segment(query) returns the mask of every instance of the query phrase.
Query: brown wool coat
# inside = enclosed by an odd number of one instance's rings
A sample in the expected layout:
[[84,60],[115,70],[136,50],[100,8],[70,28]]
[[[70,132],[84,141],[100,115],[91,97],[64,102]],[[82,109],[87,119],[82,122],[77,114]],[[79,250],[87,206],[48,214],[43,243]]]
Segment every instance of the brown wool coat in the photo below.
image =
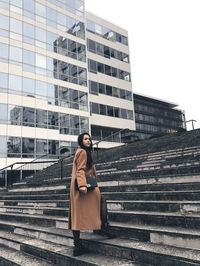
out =
[[85,150],[79,147],[76,152],[73,163],[72,176],[70,190],[70,202],[69,219],[68,228],[74,230],[98,230],[101,228],[100,211],[100,202],[101,196],[100,191],[98,187],[92,191],[85,194],[80,192],[75,189],[75,179],[77,175],[78,187],[86,186],[86,176],[90,176],[93,175],[97,178],[95,165],[94,167],[88,170],[86,168],[87,158],[87,154]]

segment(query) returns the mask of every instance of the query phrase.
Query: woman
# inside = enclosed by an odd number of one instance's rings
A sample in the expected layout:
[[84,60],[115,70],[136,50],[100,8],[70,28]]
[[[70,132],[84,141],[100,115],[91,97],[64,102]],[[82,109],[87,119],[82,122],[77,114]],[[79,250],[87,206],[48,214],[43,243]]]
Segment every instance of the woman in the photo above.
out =
[[[80,237],[80,230],[100,230],[101,228],[100,207],[101,195],[98,187],[91,191],[87,191],[86,176],[93,176],[97,178],[95,165],[94,165],[91,154],[92,148],[92,142],[89,133],[82,133],[78,138],[78,142],[79,146],[74,157],[70,190],[70,200],[69,223],[69,229],[72,229],[73,234],[74,238],[74,248],[73,255],[78,256],[86,252],[81,244]],[[75,184],[75,180],[76,178],[79,190],[76,189]]]

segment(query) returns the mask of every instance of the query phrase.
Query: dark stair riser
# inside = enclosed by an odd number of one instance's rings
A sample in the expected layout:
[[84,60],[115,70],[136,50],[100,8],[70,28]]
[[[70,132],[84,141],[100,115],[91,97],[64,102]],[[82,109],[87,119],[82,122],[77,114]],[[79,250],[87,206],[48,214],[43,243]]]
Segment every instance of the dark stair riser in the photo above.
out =
[[48,194],[42,195],[44,194],[39,195],[35,194],[37,195],[16,195],[8,196],[10,195],[6,196],[0,196],[0,200],[30,200],[47,200],[51,199],[53,202],[54,198],[56,200],[65,200],[69,199],[69,195],[65,194]]
[[171,200],[171,201],[175,200],[176,201],[180,201],[184,200],[191,201],[200,200],[200,192],[196,191],[185,192],[183,191],[181,192],[155,192],[149,193],[151,192],[141,193],[131,193],[133,192],[127,193],[103,193],[105,196],[107,200],[117,200],[115,199],[122,200],[140,200],[149,201],[147,200],[156,201],[167,201]]
[[1,219],[6,221],[19,222],[26,223],[30,224],[41,225],[45,227],[54,226],[55,228],[56,224],[56,220],[54,220],[46,218],[39,217],[35,217],[20,215],[8,215],[4,213],[2,214],[1,215]]
[[144,225],[152,225],[165,226],[178,227],[190,229],[200,229],[200,217],[189,217],[185,215],[181,216],[168,216],[156,214],[157,215],[145,214],[136,214],[116,213],[109,213],[109,220],[112,221],[117,222],[130,223]]
[[190,184],[192,183],[184,184],[176,184],[170,183],[172,184],[159,184],[155,185],[151,184],[139,185],[126,185],[112,186],[112,184],[107,186],[100,187],[100,190],[103,192],[130,192],[149,191],[172,191],[195,190],[200,190],[200,183],[196,183]]

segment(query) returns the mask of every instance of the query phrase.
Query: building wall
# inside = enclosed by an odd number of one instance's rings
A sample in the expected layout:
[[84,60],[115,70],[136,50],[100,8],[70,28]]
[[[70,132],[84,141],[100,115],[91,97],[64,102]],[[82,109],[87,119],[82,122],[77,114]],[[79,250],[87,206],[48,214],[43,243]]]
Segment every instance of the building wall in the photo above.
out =
[[[0,168],[17,161],[29,161],[34,158],[49,153],[51,157],[57,157],[60,149],[64,146],[68,148],[68,155],[77,148],[77,136],[81,133],[87,131],[91,132],[96,127],[100,128],[102,136],[126,128],[135,129],[133,110],[132,89],[130,77],[130,63],[126,62],[129,51],[126,31],[115,25],[89,13],[85,13],[83,0],[69,1],[70,5],[66,5],[65,1],[49,0],[10,0],[12,1],[2,0],[0,4],[0,126]],[[117,56],[123,57],[123,61],[98,55],[87,49],[87,38],[89,38],[119,52]],[[111,41],[86,30],[87,20],[89,18],[98,24],[108,28],[115,32],[116,40]],[[107,66],[114,71],[118,69],[119,78],[100,73],[96,74],[90,73],[89,59]],[[104,84],[106,91],[97,95],[89,93],[90,81]],[[108,147],[121,144],[120,137],[104,142],[103,146]],[[107,115],[92,113],[92,106],[108,111]],[[111,89],[115,95],[106,95]]]
[[19,0],[6,1],[2,0],[0,4],[0,81],[0,141],[3,148],[0,153],[1,160],[0,168],[16,161],[25,161],[49,152],[53,156],[57,156],[59,147],[63,146],[67,146],[70,154],[76,147],[77,135],[82,132],[89,131],[89,118],[87,76],[86,44],[85,35],[84,1],[75,1],[80,4],[78,10],[73,6],[67,6],[60,2],[56,1],[31,0],[27,1]]
[[[131,130],[135,130],[135,124],[133,112],[132,85],[130,71],[130,58],[128,61],[125,56],[129,56],[128,35],[127,31],[86,11],[87,27],[86,25],[87,51],[87,57],[89,61],[88,72],[88,80],[90,93],[89,96],[91,117],[90,118],[93,138],[98,139],[105,137],[122,129],[127,128]],[[126,39],[125,43],[121,43],[113,39],[112,37],[106,39],[107,33],[111,33],[118,34],[125,37]],[[118,74],[121,70],[124,74],[128,73],[128,77],[120,78],[114,76],[113,69],[117,69]],[[98,71],[98,67],[103,63],[103,71],[106,72],[106,65],[111,67],[111,75]],[[96,62],[97,66],[97,71],[94,69],[90,70],[90,60]],[[111,52],[116,53],[117,57],[111,56]],[[119,58],[124,58],[124,60],[119,60]],[[103,89],[99,87],[103,85]],[[90,42],[92,41],[90,46]]]
[[148,138],[152,136],[161,134],[174,133],[180,131],[185,130],[185,116],[184,111],[177,109],[177,104],[175,104],[150,97],[138,94],[134,94],[134,106],[135,110],[136,130],[135,135],[142,139]]

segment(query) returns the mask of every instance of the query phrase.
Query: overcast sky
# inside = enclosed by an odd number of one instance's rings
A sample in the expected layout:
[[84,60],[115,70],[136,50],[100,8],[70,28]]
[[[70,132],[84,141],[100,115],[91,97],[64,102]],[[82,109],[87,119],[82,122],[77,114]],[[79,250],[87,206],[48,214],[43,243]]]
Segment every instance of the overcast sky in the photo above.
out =
[[[128,31],[133,91],[160,99],[179,104],[179,109],[185,110],[186,120],[195,119],[194,128],[200,128],[200,31],[200,0],[85,0],[85,9],[111,22],[120,26]],[[188,130],[192,129],[192,123],[188,121],[187,126]]]

